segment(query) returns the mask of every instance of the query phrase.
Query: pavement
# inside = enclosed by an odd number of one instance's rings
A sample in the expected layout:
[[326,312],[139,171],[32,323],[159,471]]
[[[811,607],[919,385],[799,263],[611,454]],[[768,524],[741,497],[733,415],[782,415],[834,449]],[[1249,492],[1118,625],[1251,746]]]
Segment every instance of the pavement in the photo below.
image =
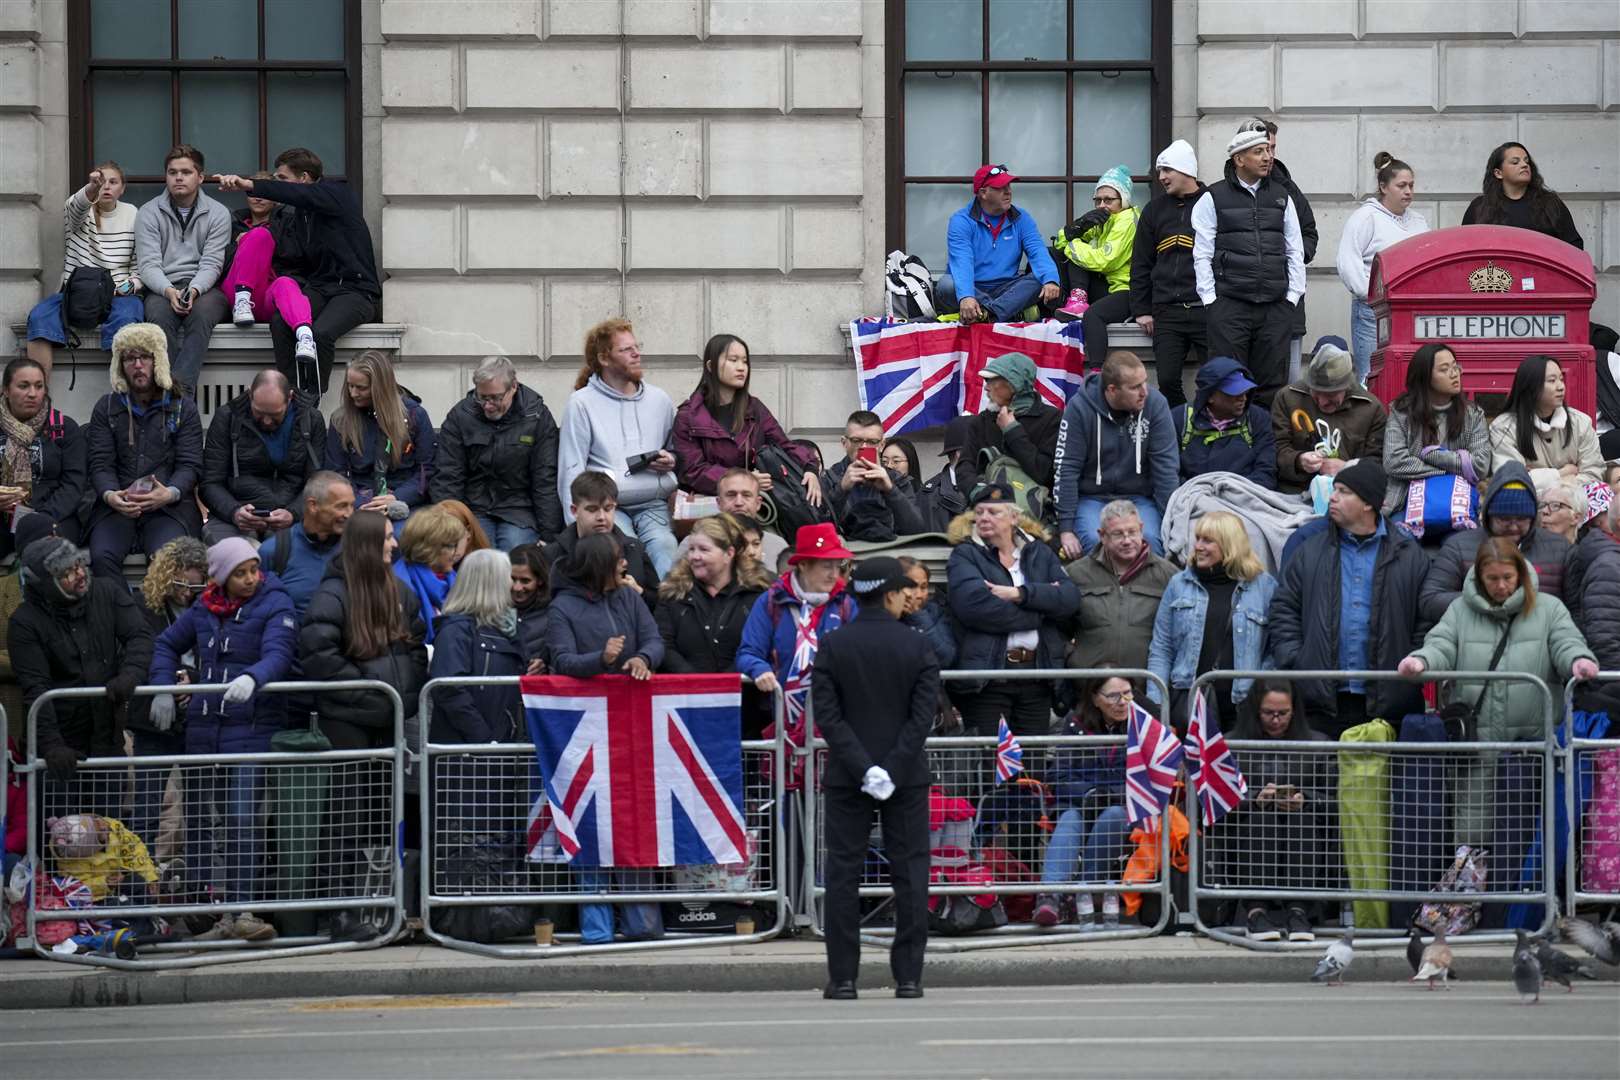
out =
[[801,1080],[813,1077],[902,1080],[1212,1077],[1263,1080],[1321,1077],[1386,1078],[1406,1076],[1612,1078],[1620,1074],[1620,987],[1591,983],[1568,995],[1556,988],[1536,1007],[1525,1007],[1507,983],[1476,980],[1442,993],[1390,982],[1331,987],[1302,984],[1297,970],[1287,985],[1180,983],[1032,988],[929,986],[925,1000],[905,1002],[869,988],[858,1001],[827,1002],[809,991],[708,994],[641,992],[594,994],[564,992],[355,998],[0,1013],[0,1060],[8,1077],[161,1078],[345,1077],[414,1080],[418,1077],[567,1077],[582,1080]]
[[[42,959],[0,960],[0,1010],[175,1004],[285,998],[332,998],[356,995],[449,995],[541,992],[812,992],[826,980],[823,945],[814,939],[797,938],[738,945],[718,941],[700,948],[590,952],[564,950],[553,957],[515,960],[491,958],[429,944],[394,945],[376,949],[164,970],[111,970]],[[1072,987],[1160,983],[1305,983],[1326,942],[1299,951],[1261,952],[1189,935],[1044,944],[944,952],[958,943],[933,939],[924,976],[927,987]],[[1456,946],[1456,970],[1462,984],[1509,981],[1511,964],[1509,944]],[[1410,976],[1402,948],[1369,949],[1360,941],[1348,981],[1393,984]],[[863,987],[890,985],[885,955],[869,947],[863,954]],[[1603,980],[1615,981],[1620,969],[1594,964]]]

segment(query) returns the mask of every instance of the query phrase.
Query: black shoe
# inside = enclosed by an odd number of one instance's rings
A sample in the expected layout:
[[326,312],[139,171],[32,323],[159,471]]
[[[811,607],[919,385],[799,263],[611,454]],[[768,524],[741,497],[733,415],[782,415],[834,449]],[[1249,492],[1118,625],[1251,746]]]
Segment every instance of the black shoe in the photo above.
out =
[[377,928],[354,912],[346,910],[341,910],[332,916],[329,925],[329,938],[333,941],[368,941],[374,939],[378,933]]
[[902,999],[924,998],[924,992],[919,982],[904,981],[897,984],[894,997]]
[[823,992],[824,999],[833,1000],[855,1000],[858,996],[854,981],[834,981],[827,984]]
[[1277,941],[1282,937],[1282,933],[1272,922],[1264,910],[1257,908],[1251,910],[1248,914],[1246,928],[1248,939],[1254,941]]
[[1287,940],[1297,942],[1314,942],[1316,938],[1305,912],[1299,907],[1293,906],[1288,909],[1286,921],[1287,935]]

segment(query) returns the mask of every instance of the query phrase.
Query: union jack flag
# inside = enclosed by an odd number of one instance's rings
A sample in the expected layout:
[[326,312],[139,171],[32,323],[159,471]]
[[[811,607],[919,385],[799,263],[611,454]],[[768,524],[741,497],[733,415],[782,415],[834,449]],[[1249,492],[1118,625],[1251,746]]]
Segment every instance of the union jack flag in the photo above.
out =
[[983,403],[983,381],[978,374],[991,358],[1010,352],[1021,352],[1031,357],[1037,367],[1037,389],[1049,403],[1060,409],[1082,382],[1085,359],[1081,323],[1044,322],[964,325],[957,323],[904,323],[889,319],[857,320],[850,324],[861,405],[881,417],[886,435],[896,435],[941,425],[960,414],[978,412]]
[[999,739],[996,756],[997,784],[1006,782],[1023,771],[1022,759],[1023,755],[1022,748],[1003,715],[999,721]]
[[1128,726],[1126,761],[1126,804],[1128,821],[1133,824],[1160,816],[1168,805],[1183,758],[1183,747],[1175,732],[1133,701]]
[[[740,682],[736,674],[661,675],[645,682],[617,676],[585,680],[556,676],[524,677],[521,682],[528,725],[542,775],[547,806],[560,851],[573,865],[585,867],[640,867],[748,863],[749,847],[744,820],[740,738]],[[544,847],[543,814],[531,813],[530,848]]]
[[1247,792],[1247,784],[1219,727],[1218,718],[1208,712],[1205,693],[1199,692],[1195,697],[1188,730],[1187,769],[1202,808],[1202,818],[1205,826],[1212,825],[1241,803]]

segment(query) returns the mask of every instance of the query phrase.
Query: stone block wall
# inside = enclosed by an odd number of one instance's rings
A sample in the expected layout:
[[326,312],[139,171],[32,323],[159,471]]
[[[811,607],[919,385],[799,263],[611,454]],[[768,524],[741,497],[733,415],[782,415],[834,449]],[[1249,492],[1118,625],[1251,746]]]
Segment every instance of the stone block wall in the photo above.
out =
[[[1519,140],[1529,148],[1548,183],[1566,199],[1600,275],[1595,317],[1613,326],[1620,317],[1620,3],[1609,0],[1317,0],[1306,3],[1255,3],[1250,0],[1176,0],[1176,129],[1197,147],[1205,180],[1219,176],[1225,145],[1240,118],[1255,114],[1279,123],[1278,155],[1311,201],[1319,223],[1320,245],[1309,275],[1307,306],[1310,339],[1325,333],[1349,334],[1349,298],[1333,271],[1339,237],[1348,214],[1376,187],[1371,160],[1382,149],[1414,165],[1417,182],[1415,206],[1435,228],[1456,225],[1480,186],[1488,154],[1500,142]],[[1182,90],[1191,79],[1195,109],[1188,115]]]
[[58,282],[62,266],[62,207],[68,191],[67,154],[66,0],[0,0],[0,311],[8,316],[0,322],[0,350],[10,355],[14,347],[9,322],[20,321],[41,296],[41,281]]
[[409,383],[441,413],[466,387],[471,369],[485,353],[507,353],[559,413],[574,380],[585,330],[600,318],[623,313],[635,321],[648,355],[649,378],[681,401],[696,382],[702,345],[714,332],[736,332],[752,346],[755,388],[790,430],[816,436],[839,428],[856,399],[837,321],[881,303],[883,175],[883,0],[380,0],[380,112],[381,240],[387,314],[410,325],[403,347]]

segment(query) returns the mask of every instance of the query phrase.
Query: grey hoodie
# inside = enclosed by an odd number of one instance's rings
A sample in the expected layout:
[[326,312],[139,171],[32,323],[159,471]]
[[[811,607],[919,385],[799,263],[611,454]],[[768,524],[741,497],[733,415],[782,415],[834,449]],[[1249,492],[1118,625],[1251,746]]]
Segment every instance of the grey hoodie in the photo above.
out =
[[135,249],[137,273],[145,288],[159,295],[167,288],[186,281],[201,294],[216,286],[225,268],[224,259],[231,233],[229,211],[199,190],[190,220],[183,224],[166,191],[141,206],[135,220]]
[[613,478],[619,489],[619,506],[629,508],[664,500],[677,486],[676,474],[645,470],[626,476],[627,457],[671,447],[675,409],[667,393],[643,381],[632,395],[620,394],[593,373],[585,387],[572,393],[565,409],[559,440],[558,487],[566,522],[572,523],[570,486],[574,478],[586,470],[602,471]]
[[1142,495],[1153,499],[1162,514],[1179,482],[1180,454],[1169,406],[1159,390],[1150,387],[1141,413],[1117,415],[1105,399],[1101,372],[1091,373],[1065,406],[1058,439],[1055,466],[1058,518],[1062,531],[1073,531],[1079,498],[1108,499]]

